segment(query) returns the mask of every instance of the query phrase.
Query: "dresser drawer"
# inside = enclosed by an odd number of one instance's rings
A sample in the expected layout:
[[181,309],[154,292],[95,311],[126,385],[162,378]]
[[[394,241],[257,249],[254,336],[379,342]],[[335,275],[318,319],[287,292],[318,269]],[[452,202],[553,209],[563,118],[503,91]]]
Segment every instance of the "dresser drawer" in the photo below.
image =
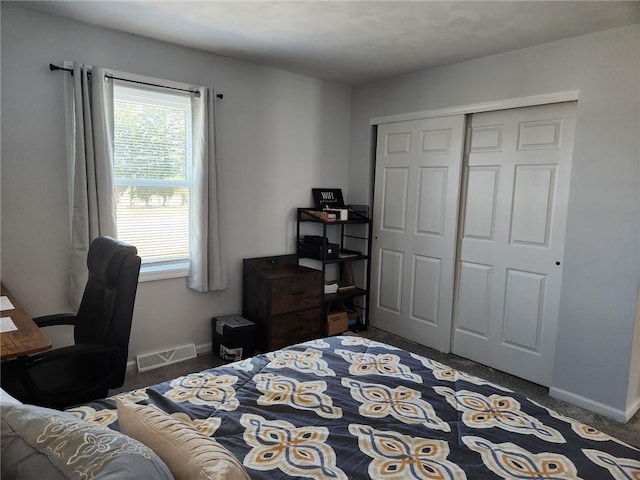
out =
[[319,306],[321,301],[321,277],[319,271],[318,274],[307,274],[277,279],[272,281],[271,290],[271,315],[277,315],[285,313]]
[[271,328],[269,345],[270,349],[277,349],[292,344],[306,341],[321,336],[321,308],[312,309],[278,316],[271,319]]

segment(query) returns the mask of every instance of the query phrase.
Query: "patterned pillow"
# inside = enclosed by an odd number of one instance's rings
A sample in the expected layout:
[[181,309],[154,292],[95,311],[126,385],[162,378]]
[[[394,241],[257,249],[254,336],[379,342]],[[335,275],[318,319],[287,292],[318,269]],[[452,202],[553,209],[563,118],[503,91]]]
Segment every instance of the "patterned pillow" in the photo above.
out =
[[202,434],[189,425],[154,407],[135,404],[118,399],[117,403],[119,424],[122,431],[142,442],[154,450],[167,465],[177,480],[251,480],[242,465],[231,452],[218,443],[215,439]]
[[27,404],[7,405],[3,404],[0,408],[1,424],[1,478],[55,480],[85,478],[94,480],[112,478],[122,480],[150,478],[172,480],[172,476],[167,467],[153,451],[134,439],[108,428],[80,420],[68,413]]

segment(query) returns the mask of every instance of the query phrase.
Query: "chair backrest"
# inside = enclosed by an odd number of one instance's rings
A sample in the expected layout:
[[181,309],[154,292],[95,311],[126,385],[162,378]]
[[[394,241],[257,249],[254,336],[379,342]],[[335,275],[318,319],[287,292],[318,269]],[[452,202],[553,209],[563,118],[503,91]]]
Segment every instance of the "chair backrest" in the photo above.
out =
[[98,237],[89,246],[87,261],[89,276],[77,315],[77,321],[74,331],[75,343],[87,343],[114,346],[119,348],[115,371],[110,372],[114,379],[109,388],[115,388],[123,384],[128,354],[128,349],[134,305],[137,289],[141,260],[135,247],[109,237]]

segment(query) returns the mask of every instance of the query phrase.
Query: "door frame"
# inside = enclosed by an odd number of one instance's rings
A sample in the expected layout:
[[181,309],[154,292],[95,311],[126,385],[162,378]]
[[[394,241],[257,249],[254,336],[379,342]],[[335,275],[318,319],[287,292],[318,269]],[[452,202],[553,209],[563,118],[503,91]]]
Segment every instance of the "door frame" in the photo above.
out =
[[[513,98],[451,107],[384,116],[370,118],[370,126],[376,126],[382,124],[454,115],[477,113],[541,105],[574,101],[579,101],[579,90],[571,90],[567,91]],[[375,153],[374,151],[373,165],[375,168]]]

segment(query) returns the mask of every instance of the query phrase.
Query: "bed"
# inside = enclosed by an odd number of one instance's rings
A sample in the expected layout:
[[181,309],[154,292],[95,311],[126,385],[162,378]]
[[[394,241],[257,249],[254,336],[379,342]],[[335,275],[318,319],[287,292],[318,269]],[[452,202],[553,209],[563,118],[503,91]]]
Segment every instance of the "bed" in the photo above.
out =
[[306,478],[319,479],[383,478],[388,479],[474,479],[523,478],[568,479],[640,479],[640,451],[590,427],[563,416],[512,391],[387,344],[351,335],[318,339],[80,406],[67,411],[83,421],[97,422],[118,432],[121,428],[116,402],[158,407],[164,415],[192,426],[232,453],[252,479]]

